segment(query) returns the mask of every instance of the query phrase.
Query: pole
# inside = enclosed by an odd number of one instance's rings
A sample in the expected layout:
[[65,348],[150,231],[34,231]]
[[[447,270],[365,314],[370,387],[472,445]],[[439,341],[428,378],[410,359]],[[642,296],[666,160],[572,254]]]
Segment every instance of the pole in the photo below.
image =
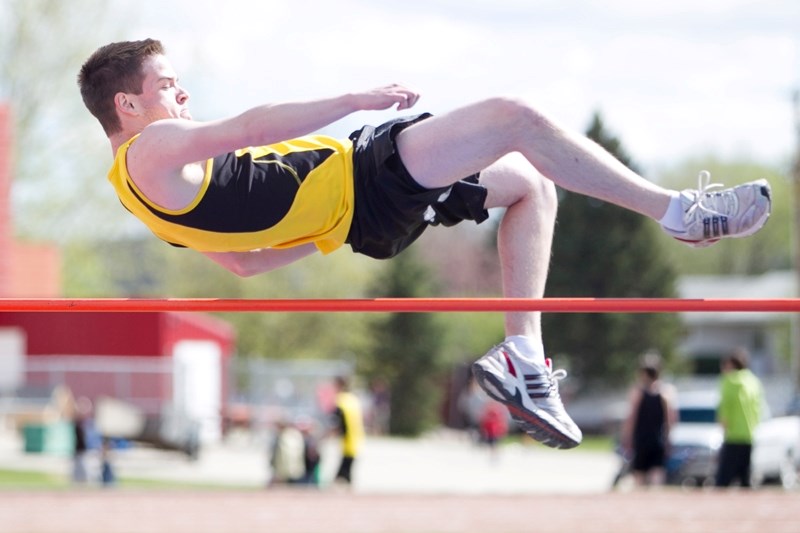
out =
[[[800,88],[796,88],[792,96],[795,132],[797,143],[792,165],[793,207],[793,258],[796,284],[794,297],[800,290]],[[791,317],[791,345],[792,355],[790,362],[794,388],[795,401],[800,400],[800,314],[794,312]]]

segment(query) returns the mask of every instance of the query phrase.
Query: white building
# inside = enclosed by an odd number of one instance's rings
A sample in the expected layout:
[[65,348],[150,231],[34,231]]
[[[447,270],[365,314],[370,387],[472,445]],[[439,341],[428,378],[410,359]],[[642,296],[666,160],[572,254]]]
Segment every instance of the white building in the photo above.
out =
[[[680,314],[686,333],[679,346],[681,353],[691,360],[696,374],[716,374],[719,370],[719,360],[733,348],[741,346],[750,351],[752,369],[761,376],[786,375],[792,370],[791,359],[790,324],[798,315],[791,313],[763,312],[694,312]],[[793,271],[773,271],[760,276],[683,276],[678,281],[678,293],[681,298],[690,299],[715,298],[750,299],[790,298],[796,296],[796,277]]]

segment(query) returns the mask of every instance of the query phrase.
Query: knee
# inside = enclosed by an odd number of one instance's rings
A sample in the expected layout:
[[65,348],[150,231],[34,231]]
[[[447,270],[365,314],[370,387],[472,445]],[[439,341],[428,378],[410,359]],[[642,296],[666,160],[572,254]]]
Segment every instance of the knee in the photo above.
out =
[[544,216],[555,218],[558,205],[557,191],[554,183],[540,174],[539,172],[534,170],[528,180],[528,196],[536,205],[539,212]]
[[481,174],[481,183],[488,189],[487,208],[498,207],[509,207],[515,204],[520,203],[527,205],[543,215],[554,217],[558,203],[556,186],[527,161],[521,153],[515,152],[504,157]]
[[545,127],[548,123],[547,118],[529,103],[522,99],[510,97],[494,97],[483,102],[493,120],[497,123],[502,124],[507,133],[512,135],[519,134],[529,134],[539,128]]

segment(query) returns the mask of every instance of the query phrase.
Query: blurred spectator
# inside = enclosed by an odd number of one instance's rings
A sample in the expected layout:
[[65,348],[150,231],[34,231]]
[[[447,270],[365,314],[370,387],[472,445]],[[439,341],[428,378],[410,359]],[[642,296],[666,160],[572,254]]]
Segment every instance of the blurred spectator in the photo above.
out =
[[630,463],[622,466],[631,469],[637,486],[654,485],[661,485],[665,482],[670,430],[677,420],[675,404],[675,392],[673,387],[662,382],[660,378],[661,364],[660,356],[654,354],[644,354],[638,370],[637,383],[629,393],[629,413],[623,424],[621,439],[623,451],[623,459],[630,459]]
[[717,418],[724,431],[723,445],[720,451],[716,479],[716,487],[727,487],[737,479],[742,487],[751,487],[751,465],[752,445],[755,429],[760,421],[762,405],[764,401],[764,393],[761,381],[748,369],[749,355],[744,349],[737,349],[723,359],[721,365],[722,377],[720,383],[720,402],[717,413]]
[[92,438],[93,428],[91,416],[92,412],[92,403],[87,397],[80,397],[75,404],[73,415],[74,444],[72,476],[72,481],[77,484],[83,484],[87,483],[89,478],[87,466],[87,458],[90,447],[90,443]]
[[315,430],[315,426],[313,420],[309,419],[303,419],[297,423],[297,427],[300,431],[303,437],[304,449],[304,474],[300,481],[302,483],[312,485],[319,485],[320,479],[319,471],[321,459],[318,439]]
[[341,437],[341,447],[342,455],[341,462],[334,481],[343,482],[349,485],[352,484],[352,469],[364,439],[364,425],[361,404],[357,396],[351,392],[348,378],[341,376],[335,379],[336,396],[335,401],[335,409],[333,413],[333,430]]
[[104,487],[109,487],[116,484],[116,478],[113,467],[112,460],[112,450],[113,446],[111,440],[107,438],[104,438],[101,445],[101,475],[100,479],[101,483]]
[[270,485],[300,482],[306,474],[305,458],[304,454],[305,450],[304,438],[300,430],[292,424],[283,419],[276,424],[276,432],[272,447],[270,464],[272,472],[270,480]]
[[494,400],[490,400],[485,403],[483,412],[480,421],[480,429],[481,441],[487,444],[492,452],[492,456],[496,457],[497,444],[508,433],[508,410],[502,405]]
[[481,420],[486,405],[489,401],[488,397],[478,385],[470,371],[467,383],[458,398],[458,408],[464,420],[465,427],[470,435],[476,442],[481,440],[480,429]]

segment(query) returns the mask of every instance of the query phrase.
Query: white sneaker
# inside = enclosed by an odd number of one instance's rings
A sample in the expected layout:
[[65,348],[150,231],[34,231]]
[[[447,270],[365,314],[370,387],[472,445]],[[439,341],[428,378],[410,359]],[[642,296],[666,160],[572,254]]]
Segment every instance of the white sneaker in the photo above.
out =
[[771,190],[767,181],[762,179],[715,192],[708,192],[723,185],[710,183],[710,172],[700,171],[697,190],[688,189],[680,193],[683,210],[684,232],[663,228],[673,237],[694,247],[704,247],[709,246],[726,237],[744,237],[754,234],[764,225],[770,214],[771,208]]
[[472,365],[473,373],[478,383],[491,398],[506,405],[512,417],[529,436],[546,445],[555,448],[572,448],[580,444],[582,437],[581,431],[565,411],[559,395],[557,381],[566,377],[566,371],[562,370],[552,371],[552,365],[549,358],[544,366],[523,359],[512,343],[504,342],[491,350]]

